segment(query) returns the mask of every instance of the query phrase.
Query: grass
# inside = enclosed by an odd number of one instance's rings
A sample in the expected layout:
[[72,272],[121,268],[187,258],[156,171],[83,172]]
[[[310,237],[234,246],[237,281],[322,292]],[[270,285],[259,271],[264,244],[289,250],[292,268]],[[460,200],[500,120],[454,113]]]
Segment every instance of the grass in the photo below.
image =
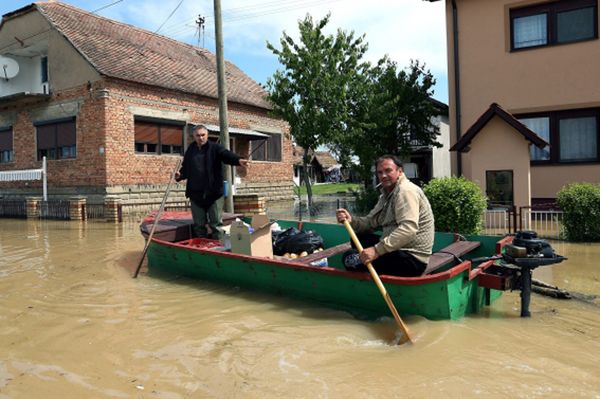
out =
[[[325,183],[323,184],[312,185],[312,189],[313,195],[323,195],[342,194],[350,192],[352,190],[356,191],[361,188],[361,184],[351,183]],[[299,189],[300,191],[300,195],[306,195],[306,187],[302,184]],[[298,190],[298,188],[295,189]]]

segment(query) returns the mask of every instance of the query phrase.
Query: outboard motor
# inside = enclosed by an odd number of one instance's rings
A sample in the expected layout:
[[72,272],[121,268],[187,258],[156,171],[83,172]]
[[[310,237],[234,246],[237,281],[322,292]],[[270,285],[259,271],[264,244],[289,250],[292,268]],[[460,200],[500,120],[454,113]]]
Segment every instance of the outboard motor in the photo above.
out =
[[511,244],[505,246],[502,256],[503,261],[507,264],[517,266],[517,268],[513,274],[513,284],[512,289],[521,289],[521,317],[530,317],[529,307],[531,294],[532,276],[532,270],[540,266],[544,266],[559,263],[567,259],[563,256],[557,255],[549,243],[544,240],[538,238],[537,233],[533,231],[518,231],[515,236]]

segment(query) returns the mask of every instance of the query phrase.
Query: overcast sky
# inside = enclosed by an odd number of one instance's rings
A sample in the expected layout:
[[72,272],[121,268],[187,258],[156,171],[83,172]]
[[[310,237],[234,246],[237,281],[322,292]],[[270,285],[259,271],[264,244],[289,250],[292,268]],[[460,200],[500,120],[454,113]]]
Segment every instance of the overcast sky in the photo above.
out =
[[[332,16],[327,30],[332,34],[339,28],[360,35],[365,34],[369,49],[365,58],[374,62],[387,54],[402,67],[408,66],[412,58],[425,63],[437,80],[433,97],[443,102],[448,103],[444,1],[431,2],[419,0],[221,0],[225,58],[234,63],[255,80],[262,84],[280,67],[275,56],[266,48],[266,41],[278,45],[283,30],[293,37],[297,37],[298,21],[309,14],[318,20],[330,12]],[[99,15],[123,22],[185,42],[205,47],[214,52],[214,12],[212,0],[65,0],[64,2],[88,11],[97,11]],[[32,1],[20,0],[0,0],[0,11],[2,15],[28,5]],[[204,34],[198,37],[197,16],[205,17]]]

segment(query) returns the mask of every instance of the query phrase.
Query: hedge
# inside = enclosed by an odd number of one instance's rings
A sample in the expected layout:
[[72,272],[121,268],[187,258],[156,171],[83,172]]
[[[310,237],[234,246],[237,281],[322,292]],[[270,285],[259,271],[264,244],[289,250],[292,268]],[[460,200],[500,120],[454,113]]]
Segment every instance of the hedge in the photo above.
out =
[[481,232],[482,228],[482,217],[487,205],[486,197],[482,193],[478,185],[462,177],[445,177],[431,180],[423,189],[430,202],[435,219],[435,225],[436,231],[453,232],[464,234],[475,234]]
[[557,196],[557,201],[560,207],[563,211],[563,231],[566,238],[572,241],[600,241],[600,185],[589,183],[573,183],[565,186],[560,190]]

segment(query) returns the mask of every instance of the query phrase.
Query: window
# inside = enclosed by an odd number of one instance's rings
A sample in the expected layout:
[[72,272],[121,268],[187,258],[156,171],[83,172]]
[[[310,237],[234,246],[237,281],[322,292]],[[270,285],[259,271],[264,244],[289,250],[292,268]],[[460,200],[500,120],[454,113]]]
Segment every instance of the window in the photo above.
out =
[[486,194],[489,200],[489,204],[492,206],[513,206],[513,170],[502,170],[500,171],[486,171]]
[[13,141],[13,137],[12,126],[7,128],[0,128],[0,163],[6,163],[14,161]]
[[515,50],[594,39],[598,38],[597,29],[597,0],[563,0],[510,10],[511,26],[511,49]]
[[47,83],[48,81],[48,59],[45,55],[44,57],[41,57],[41,82],[43,83]]
[[135,120],[135,151],[138,153],[161,154],[183,154],[183,138],[184,126],[166,122],[160,122],[139,120]]
[[65,159],[71,159],[76,158],[76,123],[75,118],[68,118],[70,119],[37,123],[35,124],[37,132],[37,152],[38,160],[45,156],[48,160]]
[[552,112],[544,114],[522,116],[518,119],[529,128],[550,143],[550,148],[546,147],[542,150],[532,145],[531,152],[531,161],[535,164],[585,162],[599,162],[598,143],[600,135],[599,123],[600,117],[600,109],[594,109]]
[[267,133],[269,136],[269,138],[264,140],[253,140],[251,143],[251,160],[266,161],[281,162],[282,158],[282,140],[280,134],[273,134]]
[[[537,118],[528,118],[521,119],[519,120],[531,130],[536,133],[550,144],[550,117],[539,117]],[[547,147],[541,149],[534,145],[532,145],[530,149],[530,156],[532,161],[543,161],[550,160],[550,149]]]

